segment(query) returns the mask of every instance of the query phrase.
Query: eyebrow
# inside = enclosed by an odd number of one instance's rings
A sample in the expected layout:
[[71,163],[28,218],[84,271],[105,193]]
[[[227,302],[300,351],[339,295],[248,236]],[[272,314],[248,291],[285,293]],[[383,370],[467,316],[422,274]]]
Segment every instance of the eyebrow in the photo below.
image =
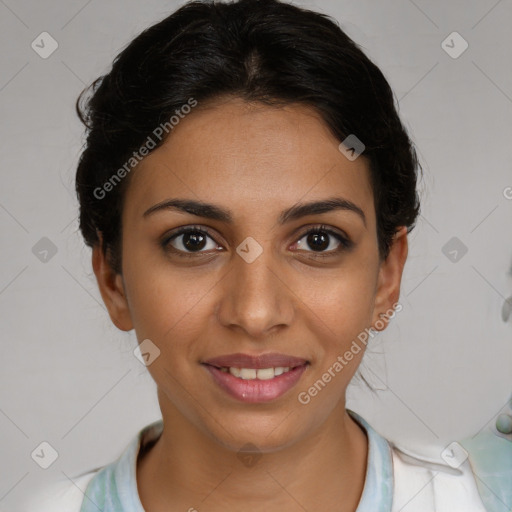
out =
[[[196,216],[215,220],[229,224],[233,224],[233,216],[231,211],[218,206],[201,201],[194,200],[174,199],[167,199],[151,207],[143,213],[143,217],[145,218],[156,212],[164,210],[173,210],[181,212],[185,212]],[[278,222],[282,225],[288,222],[310,215],[327,213],[332,211],[341,210],[354,212],[361,218],[366,228],[366,218],[362,209],[351,201],[340,197],[329,198],[329,199],[304,203],[299,203],[281,212]]]

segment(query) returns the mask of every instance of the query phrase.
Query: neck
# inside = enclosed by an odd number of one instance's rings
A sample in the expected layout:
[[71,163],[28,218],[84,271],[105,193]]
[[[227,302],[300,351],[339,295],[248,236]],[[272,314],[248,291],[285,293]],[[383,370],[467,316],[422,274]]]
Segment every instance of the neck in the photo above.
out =
[[354,512],[361,496],[365,479],[368,441],[363,430],[346,412],[343,400],[324,423],[306,437],[288,446],[270,453],[256,454],[252,458],[246,458],[222,445],[194,426],[167,402],[161,400],[164,428],[159,440],[138,460],[137,479],[140,499],[147,512],[169,511],[169,504],[173,504],[172,510],[191,510],[205,508],[212,512],[219,510],[237,510],[268,511],[271,502],[271,509],[283,511],[293,510]]

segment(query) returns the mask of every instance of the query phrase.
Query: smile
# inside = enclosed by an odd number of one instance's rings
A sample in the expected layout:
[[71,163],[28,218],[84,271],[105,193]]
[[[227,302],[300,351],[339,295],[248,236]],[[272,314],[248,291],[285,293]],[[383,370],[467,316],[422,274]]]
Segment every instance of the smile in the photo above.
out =
[[225,393],[231,397],[246,403],[261,403],[277,399],[293,388],[298,382],[309,364],[308,360],[282,354],[271,353],[256,356],[245,354],[231,354],[206,360],[202,364],[208,371],[213,378],[213,382]]

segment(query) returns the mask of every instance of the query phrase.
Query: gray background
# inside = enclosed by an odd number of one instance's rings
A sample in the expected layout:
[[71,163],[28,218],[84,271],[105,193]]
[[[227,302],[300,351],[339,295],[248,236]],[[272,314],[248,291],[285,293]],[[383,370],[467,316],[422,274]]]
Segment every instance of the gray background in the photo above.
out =
[[[468,436],[491,424],[512,393],[512,320],[505,324],[499,316],[504,299],[512,294],[512,199],[512,188],[512,70],[511,1],[453,1],[433,0],[346,1],[296,1],[332,15],[384,72],[396,94],[402,117],[417,147],[426,178],[421,183],[422,215],[410,238],[410,253],[403,280],[401,301],[404,307],[389,328],[374,341],[367,359],[368,374],[382,390],[373,395],[358,385],[351,388],[349,406],[370,421],[382,434],[415,451],[437,457],[450,441]],[[92,274],[90,256],[77,231],[77,204],[74,194],[74,173],[84,133],[74,111],[74,103],[82,88],[108,69],[113,58],[138,32],[169,14],[182,2],[162,1],[0,0],[0,120],[1,157],[0,226],[3,247],[0,253],[0,315],[2,342],[0,373],[0,511],[18,511],[22,499],[53,478],[73,475],[114,460],[141,427],[160,417],[154,384],[145,369],[133,355],[135,336],[117,331],[108,318]],[[49,442],[60,455],[50,469],[42,470],[29,455],[43,441]],[[43,60],[30,45],[45,30],[58,42],[58,50]],[[455,30],[470,44],[458,58],[451,58],[441,44]],[[469,251],[455,263],[443,253],[444,245],[455,236]],[[44,257],[36,245],[45,236],[58,250]]]

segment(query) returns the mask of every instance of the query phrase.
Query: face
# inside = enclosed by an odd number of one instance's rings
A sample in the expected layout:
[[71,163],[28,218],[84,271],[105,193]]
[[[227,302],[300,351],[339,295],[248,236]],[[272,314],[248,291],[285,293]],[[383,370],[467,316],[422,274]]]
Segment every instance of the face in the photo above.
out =
[[[97,247],[93,253],[93,264],[104,300],[114,323],[123,331],[134,328],[139,342],[149,339],[161,352],[148,368],[158,387],[162,415],[180,419],[183,428],[194,428],[235,451],[249,441],[263,451],[272,451],[299,441],[321,428],[345,403],[345,391],[364,353],[364,346],[340,367],[335,365],[361,333],[396,303],[407,249],[405,232],[401,230],[386,262],[379,261],[375,213],[368,164],[362,155],[352,162],[338,149],[339,144],[316,113],[304,106],[270,107],[233,99],[204,108],[198,107],[175,127],[165,144],[151,153],[132,171],[122,214],[122,274],[114,275]],[[315,392],[308,392],[319,379],[325,384]]]

